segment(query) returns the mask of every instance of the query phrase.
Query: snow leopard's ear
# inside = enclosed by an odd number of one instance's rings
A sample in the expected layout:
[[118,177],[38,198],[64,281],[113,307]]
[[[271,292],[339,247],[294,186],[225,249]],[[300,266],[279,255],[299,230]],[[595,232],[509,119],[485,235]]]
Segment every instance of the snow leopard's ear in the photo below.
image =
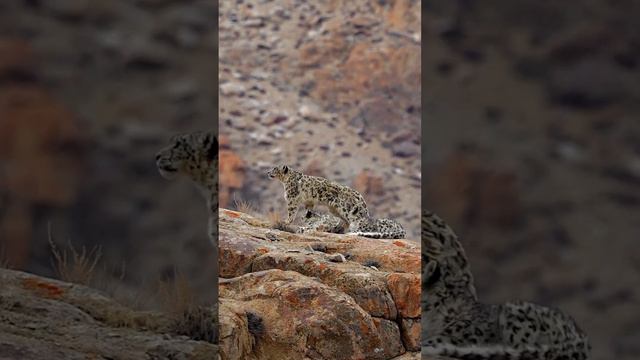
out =
[[212,161],[218,156],[218,148],[219,146],[217,136],[212,131],[205,133],[205,137],[203,142],[204,148],[207,152],[207,160]]
[[289,167],[287,165],[283,165],[282,168],[282,173],[286,175],[286,173],[287,175],[289,171]]

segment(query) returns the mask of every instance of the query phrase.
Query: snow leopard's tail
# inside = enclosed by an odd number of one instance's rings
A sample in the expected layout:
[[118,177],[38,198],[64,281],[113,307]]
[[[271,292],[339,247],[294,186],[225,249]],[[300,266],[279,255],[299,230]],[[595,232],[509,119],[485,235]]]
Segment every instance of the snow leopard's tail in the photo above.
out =
[[406,233],[403,227],[397,222],[393,220],[389,219],[376,219],[374,222],[375,231],[357,231],[352,233],[352,234],[365,237],[380,239],[402,239],[406,237]]
[[457,346],[449,344],[443,344],[435,346],[424,346],[421,351],[422,355],[437,355],[450,357],[461,360],[552,360],[567,359],[586,360],[589,358],[590,346],[586,338],[580,338],[572,342],[549,346],[544,346],[536,347],[532,346],[514,347],[495,345],[479,345]]

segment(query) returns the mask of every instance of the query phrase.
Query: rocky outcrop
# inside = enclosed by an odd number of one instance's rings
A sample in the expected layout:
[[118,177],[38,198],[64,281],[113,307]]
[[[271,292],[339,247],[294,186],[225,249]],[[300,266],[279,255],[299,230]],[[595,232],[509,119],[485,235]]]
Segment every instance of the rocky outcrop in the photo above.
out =
[[403,359],[411,359],[411,352],[419,351],[420,317],[420,248],[413,242],[402,240],[377,240],[351,236],[317,232],[304,234],[295,234],[272,229],[270,223],[239,212],[220,209],[219,233],[220,295],[220,350],[223,359],[393,359],[399,356]]
[[83,286],[67,283],[22,272],[0,269],[0,359],[48,359],[52,360],[85,359],[192,359],[216,359],[217,347],[211,343],[193,340],[185,336],[173,335],[171,317],[159,313],[134,311],[119,304],[93,289]]

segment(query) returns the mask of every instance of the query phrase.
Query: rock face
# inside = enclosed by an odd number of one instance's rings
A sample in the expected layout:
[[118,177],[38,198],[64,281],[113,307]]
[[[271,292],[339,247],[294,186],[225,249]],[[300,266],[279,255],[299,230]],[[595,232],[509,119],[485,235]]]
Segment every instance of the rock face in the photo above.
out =
[[158,313],[133,311],[104,296],[97,291],[83,286],[66,283],[22,272],[0,269],[0,359],[47,359],[56,360],[101,358],[106,359],[216,359],[217,347],[211,343],[191,340],[185,336],[170,335],[171,322],[168,317]]
[[401,240],[377,240],[358,237],[317,232],[305,234],[295,234],[271,229],[269,223],[242,213],[221,209],[219,226],[220,270],[220,350],[222,359],[391,359],[406,354],[404,358],[411,359],[410,352],[419,350],[420,298],[420,249],[414,242]]
[[275,2],[219,2],[220,135],[229,140],[228,155],[232,154],[245,164],[241,185],[229,173],[233,163],[220,172],[220,207],[233,207],[235,197],[264,208],[265,212],[283,208],[282,185],[269,181],[264,174],[273,165],[287,164],[306,173],[325,177],[362,191],[373,217],[392,218],[402,223],[410,238],[418,238],[420,231],[419,212],[420,206],[421,80],[421,2],[408,0],[378,1],[361,0],[314,2],[284,0]]

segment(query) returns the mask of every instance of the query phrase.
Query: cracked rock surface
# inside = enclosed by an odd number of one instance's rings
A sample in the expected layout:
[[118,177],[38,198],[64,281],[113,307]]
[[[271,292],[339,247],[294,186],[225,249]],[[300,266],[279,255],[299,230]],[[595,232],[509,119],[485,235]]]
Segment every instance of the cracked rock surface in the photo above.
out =
[[[220,338],[222,359],[298,359],[302,358],[317,359],[418,359],[420,329],[420,249],[412,240],[381,240],[317,232],[305,234],[295,234],[271,229],[269,223],[243,213],[220,209]],[[340,253],[346,258],[344,262],[332,261],[334,255]]]

